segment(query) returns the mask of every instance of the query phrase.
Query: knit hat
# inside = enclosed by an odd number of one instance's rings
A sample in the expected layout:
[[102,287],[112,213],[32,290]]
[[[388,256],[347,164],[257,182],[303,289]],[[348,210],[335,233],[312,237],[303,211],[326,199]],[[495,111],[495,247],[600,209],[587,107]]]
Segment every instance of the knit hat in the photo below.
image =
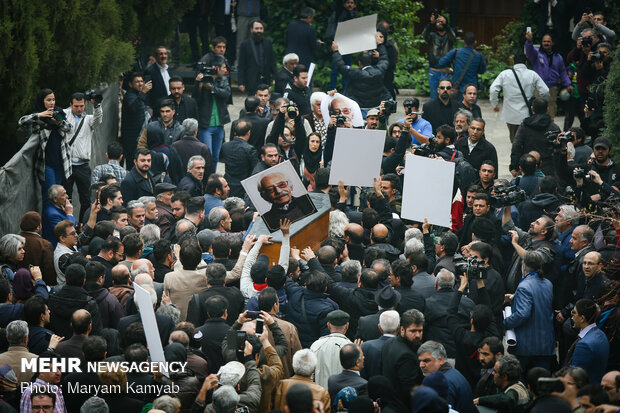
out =
[[23,215],[21,220],[20,227],[22,231],[31,231],[31,232],[35,231],[37,227],[41,224],[41,217],[39,213],[35,211],[29,211]]
[[269,267],[269,260],[268,256],[264,254],[260,254],[255,262],[252,266],[250,271],[250,275],[254,283],[261,284],[265,283],[265,281]]

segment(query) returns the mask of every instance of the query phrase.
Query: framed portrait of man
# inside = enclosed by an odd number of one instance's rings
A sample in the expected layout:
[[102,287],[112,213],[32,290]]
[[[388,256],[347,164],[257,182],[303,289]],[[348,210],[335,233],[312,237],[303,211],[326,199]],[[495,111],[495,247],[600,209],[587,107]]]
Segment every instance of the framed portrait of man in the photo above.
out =
[[364,126],[364,120],[362,116],[361,110],[357,102],[343,95],[337,93],[332,96],[327,95],[321,102],[321,111],[326,123],[329,123],[330,115],[343,116],[346,120],[350,121],[353,127],[360,127]]
[[245,179],[241,183],[252,202],[261,216],[270,232],[276,232],[280,227],[280,219],[288,218],[293,223],[313,214],[317,209],[307,192],[298,175],[295,171],[290,161],[286,161]]

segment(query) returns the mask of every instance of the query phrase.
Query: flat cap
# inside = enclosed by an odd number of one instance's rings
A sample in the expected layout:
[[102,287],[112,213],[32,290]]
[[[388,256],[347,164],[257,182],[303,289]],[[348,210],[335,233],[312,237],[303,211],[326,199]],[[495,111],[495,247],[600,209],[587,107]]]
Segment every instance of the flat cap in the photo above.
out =
[[335,326],[343,326],[348,323],[350,319],[350,315],[347,313],[341,310],[335,310],[327,314],[327,319],[329,323]]
[[164,192],[172,191],[176,190],[177,187],[175,185],[168,183],[159,183],[155,185],[155,196],[156,196]]

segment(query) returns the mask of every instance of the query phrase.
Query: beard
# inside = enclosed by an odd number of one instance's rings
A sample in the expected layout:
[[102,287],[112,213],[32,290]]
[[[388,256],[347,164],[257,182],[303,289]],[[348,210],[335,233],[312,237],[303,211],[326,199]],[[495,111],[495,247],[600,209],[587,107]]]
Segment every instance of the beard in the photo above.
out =
[[254,33],[253,32],[252,37],[256,42],[262,41],[264,37],[265,36],[261,33]]

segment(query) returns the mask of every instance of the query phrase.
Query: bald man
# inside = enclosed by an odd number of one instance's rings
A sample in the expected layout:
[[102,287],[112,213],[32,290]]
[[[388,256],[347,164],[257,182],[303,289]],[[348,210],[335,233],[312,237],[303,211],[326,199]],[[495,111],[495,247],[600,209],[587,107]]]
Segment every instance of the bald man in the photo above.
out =
[[377,224],[372,228],[371,235],[371,244],[373,247],[377,247],[385,251],[387,255],[387,259],[391,262],[399,258],[400,252],[399,250],[389,243],[389,236],[390,236],[388,228],[383,224]]
[[591,251],[586,254],[582,263],[582,267],[585,278],[583,286],[578,279],[578,294],[583,291],[581,298],[591,299],[596,301],[604,294],[608,291],[608,279],[602,271],[604,265],[601,254],[596,251]]
[[111,273],[113,282],[112,286],[108,288],[109,292],[116,297],[123,308],[124,308],[130,296],[132,296],[134,292],[130,276],[130,272],[126,265],[118,264],[112,268]]
[[[147,259],[139,259],[133,262],[131,276],[136,282],[142,286],[143,284],[137,282],[139,276],[144,274],[149,276],[152,282],[151,286],[155,291],[157,295],[157,304],[161,303],[161,301],[164,289],[163,283],[155,282],[154,279],[154,267],[151,261]],[[134,304],[128,301],[126,310],[128,314],[132,313],[134,308]]]
[[347,247],[350,259],[357,260],[360,262],[364,262],[364,247],[363,243],[364,237],[364,230],[362,226],[356,223],[350,223],[345,226],[344,236],[347,243]]
[[617,383],[618,383],[620,372],[615,370],[606,373],[603,377],[601,381],[601,386],[606,392],[609,398],[609,402],[617,405],[620,401],[620,389]]
[[84,356],[82,350],[82,346],[86,339],[92,331],[92,319],[91,315],[87,310],[79,309],[72,314],[71,325],[73,332],[73,336],[67,340],[61,341],[56,348],[56,352],[60,354],[63,358],[71,357],[80,358],[82,365],[84,362]]
[[287,217],[291,222],[297,221],[316,212],[316,208],[307,194],[300,197],[293,197],[293,185],[291,178],[287,177],[282,173],[277,172],[264,176],[260,181],[257,188],[262,198],[271,204],[271,209],[262,216],[271,233],[279,228],[279,221]]
[[169,343],[173,343],[176,342],[182,344],[186,348],[187,354],[187,360],[189,369],[195,374],[199,381],[204,379],[208,374],[208,370],[207,361],[201,357],[189,350],[190,339],[188,335],[185,331],[180,330],[176,330],[171,333],[169,340]]

